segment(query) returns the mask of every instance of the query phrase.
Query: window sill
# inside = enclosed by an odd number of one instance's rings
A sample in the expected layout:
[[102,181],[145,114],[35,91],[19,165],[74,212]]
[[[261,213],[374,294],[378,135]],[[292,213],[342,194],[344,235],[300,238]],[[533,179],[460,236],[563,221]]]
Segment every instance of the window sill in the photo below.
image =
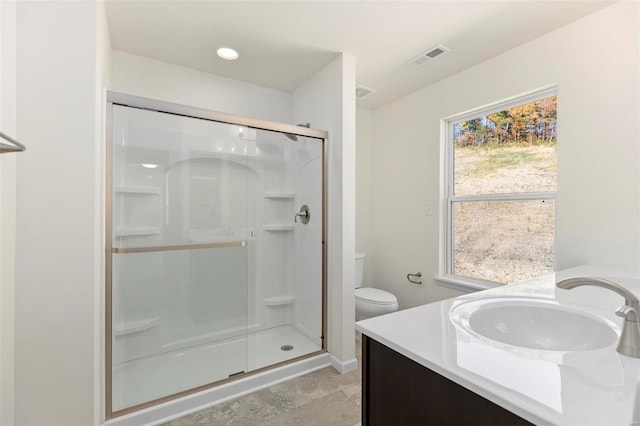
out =
[[468,293],[500,287],[505,284],[497,283],[485,280],[476,279],[452,275],[443,275],[434,277],[435,282],[438,286],[445,287]]

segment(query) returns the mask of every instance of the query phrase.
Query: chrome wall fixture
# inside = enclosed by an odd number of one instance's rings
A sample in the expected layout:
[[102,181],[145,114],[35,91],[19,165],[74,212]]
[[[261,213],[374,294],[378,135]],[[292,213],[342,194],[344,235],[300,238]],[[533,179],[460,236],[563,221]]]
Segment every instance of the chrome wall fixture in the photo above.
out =
[[[296,135],[289,133],[284,133],[284,135],[288,138],[293,141],[297,141],[298,139]],[[305,123],[307,124],[299,124],[296,126],[310,128],[310,123]]]
[[422,284],[422,276],[421,272],[418,272],[414,274],[411,273],[407,274],[407,280],[412,283],[417,284]]
[[297,222],[299,217],[302,224],[308,224],[310,219],[310,212],[309,207],[305,204],[300,208],[300,212],[294,215],[294,222],[298,223]]
[[0,141],[0,154],[4,153],[19,152],[26,150],[26,146],[22,144],[13,138],[9,136],[2,132],[0,132],[0,137],[9,143],[7,144],[6,142]]
[[605,279],[589,277],[575,277],[562,280],[555,284],[559,288],[569,290],[586,285],[595,286],[607,289],[617,293],[625,298],[625,304],[616,310],[616,315],[625,319],[621,333],[619,343],[616,350],[620,353],[627,356],[635,358],[640,358],[640,324],[639,320],[640,306],[640,301],[633,293],[621,285]]

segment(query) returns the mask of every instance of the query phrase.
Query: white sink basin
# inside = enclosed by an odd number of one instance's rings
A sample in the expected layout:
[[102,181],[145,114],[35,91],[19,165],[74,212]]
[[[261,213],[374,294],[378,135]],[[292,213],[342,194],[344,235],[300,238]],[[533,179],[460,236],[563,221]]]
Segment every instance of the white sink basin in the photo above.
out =
[[451,310],[450,315],[452,320],[474,335],[494,341],[525,348],[548,351],[585,351],[603,348],[618,343],[618,327],[612,322],[604,318],[586,311],[550,300],[530,298],[488,298],[474,300],[460,304]]

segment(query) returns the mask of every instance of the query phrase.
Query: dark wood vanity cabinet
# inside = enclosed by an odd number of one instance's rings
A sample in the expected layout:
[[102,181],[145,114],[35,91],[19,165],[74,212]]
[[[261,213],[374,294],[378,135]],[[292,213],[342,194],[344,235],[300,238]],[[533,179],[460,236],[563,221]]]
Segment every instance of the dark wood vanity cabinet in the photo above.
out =
[[499,425],[512,426],[533,424],[404,356],[367,336],[362,335],[362,426],[449,425],[455,426],[474,425]]

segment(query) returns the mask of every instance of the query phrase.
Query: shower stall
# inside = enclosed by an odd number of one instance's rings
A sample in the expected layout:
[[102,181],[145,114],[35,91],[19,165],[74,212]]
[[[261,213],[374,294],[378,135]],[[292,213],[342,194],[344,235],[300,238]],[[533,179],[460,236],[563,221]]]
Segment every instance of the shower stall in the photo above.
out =
[[326,132],[308,128],[245,118],[109,92],[107,114],[106,233],[106,418],[111,418],[326,352],[325,180]]

